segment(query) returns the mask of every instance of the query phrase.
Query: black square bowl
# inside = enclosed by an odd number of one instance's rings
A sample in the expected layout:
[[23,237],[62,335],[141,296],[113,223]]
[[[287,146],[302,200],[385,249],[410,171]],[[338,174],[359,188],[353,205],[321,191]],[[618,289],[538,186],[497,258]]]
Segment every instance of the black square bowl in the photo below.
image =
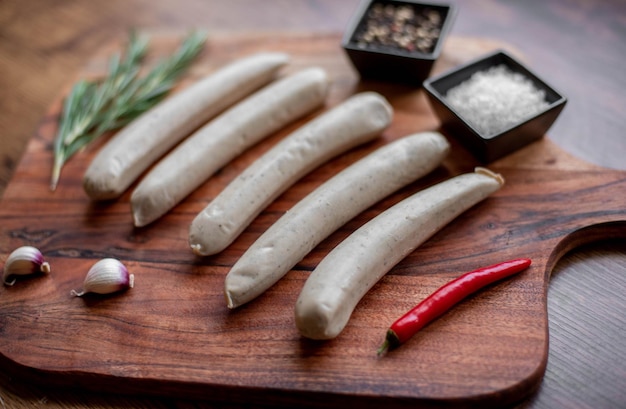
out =
[[[432,107],[445,129],[476,156],[480,160],[486,163],[491,162],[517,150],[541,138],[552,125],[566,104],[567,99],[519,62],[502,50],[493,53],[429,79],[425,80],[423,84]],[[469,79],[476,73],[502,64],[513,72],[518,73],[530,80],[536,89],[544,91],[547,106],[535,114],[494,134],[488,135],[483,134],[452,107],[446,96],[449,90]]]
[[421,86],[423,81],[428,77],[435,62],[440,55],[444,40],[452,24],[455,10],[452,5],[409,1],[370,0],[362,2],[352,18],[342,40],[342,46],[361,78],[404,83]]

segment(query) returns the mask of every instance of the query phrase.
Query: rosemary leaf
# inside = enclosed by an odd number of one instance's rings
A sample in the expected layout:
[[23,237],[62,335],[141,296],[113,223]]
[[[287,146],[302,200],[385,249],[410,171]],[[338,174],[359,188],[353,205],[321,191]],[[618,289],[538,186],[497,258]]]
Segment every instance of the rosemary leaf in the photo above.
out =
[[178,49],[169,57],[161,61],[144,76],[140,77],[141,64],[147,52],[148,40],[140,38],[135,32],[131,32],[129,40],[123,55],[117,54],[112,57],[109,62],[107,75],[100,81],[81,80],[74,85],[64,103],[58,131],[54,144],[54,157],[50,189],[55,190],[59,180],[62,167],[74,154],[105,133],[119,129],[153,107],[165,97],[202,49],[206,39],[205,33],[193,31],[184,40]]

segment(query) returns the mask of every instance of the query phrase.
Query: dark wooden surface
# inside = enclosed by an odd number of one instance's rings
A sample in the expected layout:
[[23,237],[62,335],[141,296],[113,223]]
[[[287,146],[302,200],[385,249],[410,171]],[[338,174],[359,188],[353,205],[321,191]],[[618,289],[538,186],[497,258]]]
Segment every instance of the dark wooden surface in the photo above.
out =
[[[342,29],[355,4],[350,2],[289,2],[289,13],[283,12],[288,2],[264,2],[261,10],[251,8],[247,2],[177,2],[175,6],[166,2],[110,2],[95,4],[60,2],[0,2],[0,70],[2,143],[3,175],[9,174],[50,103],[67,82],[92,54],[95,47],[109,42],[112,37],[122,37],[129,26],[145,26],[162,29],[186,28],[197,25],[223,30],[251,30],[282,29],[333,31]],[[509,5],[498,2],[482,2],[478,5],[462,3],[453,33],[500,39],[516,46],[534,67],[571,99],[568,106],[549,134],[551,139],[567,151],[602,166],[624,168],[624,140],[621,134],[624,122],[619,110],[623,108],[624,77],[621,73],[624,61],[624,9],[620,2],[580,2],[576,3],[544,2]],[[624,401],[624,360],[614,359],[624,348],[623,309],[625,250],[623,242],[613,241],[576,251],[557,265],[549,293],[551,347],[547,373],[539,393],[525,405],[533,407],[614,407]],[[195,406],[197,402],[132,399],[81,393],[44,390],[16,383],[5,377],[0,395],[6,407],[88,407]]]

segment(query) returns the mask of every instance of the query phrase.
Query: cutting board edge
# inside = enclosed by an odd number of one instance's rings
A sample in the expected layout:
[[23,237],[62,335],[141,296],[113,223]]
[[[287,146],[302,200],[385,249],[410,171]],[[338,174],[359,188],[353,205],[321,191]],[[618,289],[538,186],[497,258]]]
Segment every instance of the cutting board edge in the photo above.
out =
[[610,218],[604,221],[584,226],[574,230],[562,237],[553,249],[548,259],[546,266],[546,287],[549,286],[551,273],[560,260],[568,253],[578,248],[588,245],[601,243],[605,241],[613,240],[626,239],[626,220],[618,217]]
[[[525,378],[513,383],[509,387],[474,395],[438,397],[410,396],[387,396],[376,393],[345,393],[300,389],[270,388],[261,388],[247,385],[209,384],[201,382],[121,376],[81,371],[60,371],[24,365],[8,357],[0,350],[0,365],[5,371],[5,376],[10,376],[12,380],[36,385],[43,390],[57,391],[61,389],[68,392],[78,390],[101,394],[111,393],[133,397],[170,398],[174,397],[216,403],[254,405],[264,405],[270,399],[273,407],[288,408],[295,404],[304,408],[319,408],[321,404],[325,408],[343,409],[348,405],[358,404],[363,409],[378,409],[384,404],[392,404],[394,409],[413,408],[418,407],[423,409],[448,407],[453,408],[472,407],[477,404],[484,408],[494,408],[507,407],[521,402],[533,395],[540,387],[547,364],[547,344],[546,353],[539,366]],[[119,378],[125,379],[125,386],[120,389]]]

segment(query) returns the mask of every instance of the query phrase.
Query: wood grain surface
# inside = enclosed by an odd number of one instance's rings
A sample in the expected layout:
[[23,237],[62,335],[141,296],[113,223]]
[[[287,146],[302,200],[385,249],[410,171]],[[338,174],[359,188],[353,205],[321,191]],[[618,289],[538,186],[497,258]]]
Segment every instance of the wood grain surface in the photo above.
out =
[[[550,270],[568,249],[600,237],[622,237],[626,218],[622,198],[626,196],[626,173],[587,165],[562,152],[546,139],[489,166],[507,179],[504,189],[463,215],[404,260],[363,299],[345,331],[334,341],[319,343],[300,339],[293,323],[293,303],[308,273],[332,247],[372,216],[415,191],[456,174],[471,171],[478,163],[453,140],[452,154],[436,172],[375,205],[319,245],[278,284],[253,303],[233,312],[225,308],[222,292],[224,275],[252,241],[300,198],[341,169],[381,145],[410,133],[435,129],[439,126],[422,91],[397,85],[360,82],[338,47],[339,35],[269,33],[214,36],[183,86],[236,58],[261,50],[287,51],[293,59],[285,74],[314,64],[326,69],[334,82],[325,110],[361,90],[376,90],[388,98],[395,110],[394,122],[378,141],[354,150],[313,171],[266,209],[228,250],[209,258],[196,258],[187,246],[188,225],[198,211],[247,165],[303,121],[290,126],[244,153],[157,223],[141,230],[132,227],[128,192],[118,201],[92,204],[82,192],[81,177],[98,145],[68,163],[56,193],[48,191],[48,169],[37,164],[51,162],[51,148],[61,101],[55,102],[32,141],[3,197],[1,212],[0,254],[6,255],[20,244],[39,246],[53,267],[51,276],[28,279],[13,287],[0,290],[3,365],[18,377],[35,383],[79,386],[100,391],[154,394],[247,403],[271,401],[276,405],[310,404],[339,407],[351,403],[361,407],[431,405],[510,405],[526,397],[539,387],[547,361],[548,345],[546,292]],[[533,257],[534,265],[522,275],[478,294],[382,360],[374,353],[388,325],[401,313],[449,279],[472,268],[519,256]],[[124,261],[137,278],[135,288],[116,297],[71,298],[70,289],[79,287],[88,267],[100,257],[115,257]],[[451,38],[436,72],[476,56],[456,50],[490,51],[501,43]],[[84,76],[102,72],[113,44],[96,55],[87,66]],[[156,57],[174,47],[173,35],[156,35],[153,42]],[[564,212],[562,203],[572,203]]]
[[[193,27],[230,32],[289,30],[319,32],[342,32],[359,0],[264,0],[262,8],[245,0],[135,0],[96,2],[73,0],[3,0],[0,6],[0,194],[10,179],[28,142],[53,101],[99,47],[125,37],[129,28],[183,30]],[[521,2],[490,0],[474,2],[452,0],[460,7],[452,34],[497,39],[521,50],[527,62],[569,97],[568,105],[549,133],[549,138],[562,149],[595,164],[625,170],[626,141],[623,137],[626,76],[622,73],[626,58],[625,6],[622,0],[580,0],[565,2],[558,0],[532,0]],[[525,408],[616,408],[626,400],[625,356],[626,324],[622,312],[625,306],[626,239],[599,242],[574,249],[558,262],[552,274],[548,294],[550,348],[546,374],[538,392],[519,406]],[[249,407],[232,402],[216,404],[189,398],[156,398],[89,392],[82,389],[59,389],[14,379],[0,363],[0,408],[180,408]],[[257,407],[272,407],[272,401],[268,400]]]

